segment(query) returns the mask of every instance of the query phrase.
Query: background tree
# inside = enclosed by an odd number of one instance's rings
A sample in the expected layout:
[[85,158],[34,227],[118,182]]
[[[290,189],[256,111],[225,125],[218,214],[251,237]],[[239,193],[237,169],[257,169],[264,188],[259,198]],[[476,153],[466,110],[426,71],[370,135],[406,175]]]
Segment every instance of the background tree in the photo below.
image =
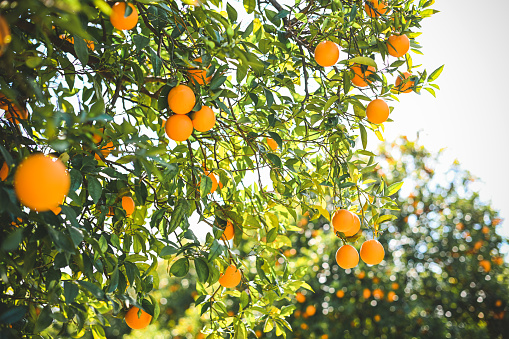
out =
[[[1,233],[0,258],[1,293],[0,330],[5,337],[46,334],[104,337],[108,312],[121,319],[134,305],[157,321],[160,305],[151,291],[159,285],[158,258],[169,259],[168,272],[181,279],[193,268],[196,274],[197,305],[210,316],[205,331],[209,338],[232,336],[243,338],[261,323],[278,335],[285,335],[291,310],[287,299],[305,285],[300,273],[284,263],[276,267],[282,246],[292,246],[288,236],[298,210],[315,209],[314,217],[321,215],[328,219],[335,208],[362,208],[362,223],[376,232],[385,210],[397,208],[392,196],[401,185],[389,186],[383,178],[366,183],[376,165],[373,153],[366,151],[366,130],[371,129],[381,138],[382,122],[390,113],[387,104],[364,111],[373,98],[395,99],[397,94],[425,89],[433,94],[441,68],[430,74],[416,70],[408,53],[401,60],[388,57],[410,49],[417,53],[420,21],[432,15],[432,0],[375,2],[351,1],[297,2],[289,6],[271,2],[245,0],[242,7],[214,1],[199,7],[173,1],[134,1],[127,4],[98,0],[2,1],[0,27],[0,104],[5,113],[1,122],[0,149],[3,159],[0,192]],[[236,265],[242,281],[239,289],[224,289],[217,281],[229,265]],[[195,213],[212,228],[202,243],[189,228],[189,218]],[[25,162],[38,152],[58,156],[58,161]],[[233,317],[227,315],[230,296],[240,307]],[[233,243],[222,240],[223,232],[233,233]],[[340,61],[329,60],[330,51],[342,56]],[[363,150],[353,149],[359,134]],[[262,185],[261,176],[269,177],[271,186]],[[385,42],[392,34],[404,39]],[[394,87],[388,79],[400,74]],[[247,184],[252,171],[256,182]],[[327,46],[324,54],[314,47]]]

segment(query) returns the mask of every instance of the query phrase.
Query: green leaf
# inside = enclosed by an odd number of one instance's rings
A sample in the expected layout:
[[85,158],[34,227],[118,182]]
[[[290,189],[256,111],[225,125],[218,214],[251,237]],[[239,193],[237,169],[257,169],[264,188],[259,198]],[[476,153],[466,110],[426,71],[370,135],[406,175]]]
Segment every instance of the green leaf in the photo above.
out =
[[2,313],[0,316],[0,324],[13,324],[17,322],[23,318],[27,312],[28,311],[28,307],[24,306],[15,306]]
[[281,150],[283,145],[282,140],[278,133],[272,132],[268,132],[268,133],[272,139],[274,139],[278,145]]
[[404,183],[402,182],[398,182],[393,184],[392,184],[388,187],[388,191],[387,196],[390,196],[398,192]]
[[87,176],[88,182],[88,188],[90,196],[91,196],[94,203],[95,204],[98,202],[102,194],[102,188],[101,184],[98,179],[92,176]]
[[274,164],[274,166],[279,168],[282,167],[282,163],[280,157],[275,154],[271,153],[267,153],[266,155],[269,160]]
[[428,82],[432,82],[438,78],[442,72],[444,68],[445,65],[443,65],[441,66],[430,74],[427,80]]
[[227,77],[225,76],[219,76],[213,78],[210,84],[210,90],[213,90],[211,91],[218,89],[227,79]]
[[2,250],[7,251],[5,252],[13,251],[17,249],[22,240],[23,230],[22,228],[16,228],[12,233],[8,234],[2,243]]
[[209,268],[207,263],[204,259],[200,258],[195,258],[194,263],[195,261],[195,267],[197,272],[198,278],[202,283],[204,283],[208,280],[209,276]]
[[96,285],[88,281],[81,281],[82,280],[78,281],[78,285],[79,284],[86,289],[95,297],[100,300],[102,300],[104,297],[104,293],[102,289]]
[[161,71],[162,65],[162,61],[161,59],[153,49],[150,49],[150,57],[153,70],[155,76],[159,76]]
[[71,304],[75,299],[79,292],[79,288],[75,284],[70,281],[64,281],[64,295],[65,301],[67,305]]
[[368,57],[355,57],[353,58],[348,60],[349,63],[354,64],[358,64],[370,66],[377,68],[377,66],[376,62],[372,59]]
[[227,12],[229,20],[233,23],[235,23],[237,19],[238,14],[234,7],[232,7],[228,2],[227,4]]
[[244,7],[249,15],[251,13],[255,10],[256,6],[256,0],[243,0]]
[[47,306],[42,309],[36,321],[34,331],[35,333],[39,333],[51,325],[53,321],[53,319],[51,316],[52,313],[51,308],[48,304]]
[[124,261],[124,266],[126,270],[126,274],[129,282],[131,286],[133,285],[136,278],[140,276],[140,273],[138,267],[133,263],[128,261]]
[[83,66],[87,65],[89,58],[89,50],[86,42],[81,37],[74,35],[74,49],[78,58],[79,59]]
[[212,187],[212,179],[209,177],[204,175],[201,180],[200,183],[200,193],[201,197],[206,197],[209,192],[210,194]]
[[365,127],[361,124],[359,122],[359,128],[360,130],[362,143],[363,149],[366,149],[367,143],[367,133]]
[[384,222],[397,219],[397,216],[389,214],[385,215],[383,215],[378,218],[377,219],[375,223],[376,224],[380,224]]
[[169,225],[168,234],[174,231],[181,223],[186,216],[189,208],[189,204],[185,198],[180,198],[177,202],[177,203],[173,212],[171,215],[171,217]]
[[186,275],[188,273],[189,269],[189,260],[185,257],[181,258],[174,263],[171,267],[169,272],[177,277],[182,277]]
[[240,320],[238,320],[235,325],[234,327],[235,329],[235,333],[233,339],[247,339],[247,330],[245,324]]
[[151,218],[150,225],[153,228],[159,228],[160,223],[164,216],[167,211],[165,208],[161,208],[161,209],[155,211]]
[[133,35],[133,41],[135,45],[137,50],[140,51],[144,48],[149,45],[150,40],[148,37],[141,35]]
[[110,283],[108,289],[108,293],[112,293],[117,289],[119,282],[119,273],[118,266],[116,266],[111,276]]
[[178,252],[178,251],[179,250],[174,247],[170,246],[166,246],[160,251],[159,255],[160,257],[165,259],[169,259]]

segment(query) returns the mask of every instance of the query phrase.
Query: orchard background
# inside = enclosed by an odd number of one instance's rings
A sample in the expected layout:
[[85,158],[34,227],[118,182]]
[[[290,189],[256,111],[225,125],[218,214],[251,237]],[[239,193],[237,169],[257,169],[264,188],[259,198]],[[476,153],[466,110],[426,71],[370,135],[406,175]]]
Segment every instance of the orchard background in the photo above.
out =
[[[493,307],[482,287],[475,291],[453,290],[451,295],[467,298],[473,294],[484,308],[452,307],[448,299],[438,305],[412,304],[424,325],[418,328],[363,325],[381,322],[387,314],[347,311],[350,322],[337,324],[338,314],[320,292],[324,282],[339,292],[338,282],[346,283],[349,310],[357,304],[355,287],[365,281],[335,264],[336,249],[346,242],[359,249],[365,241],[377,237],[385,248],[386,262],[369,268],[368,278],[379,276],[379,290],[388,295],[387,279],[400,281],[401,290],[392,301],[414,299],[416,287],[398,274],[384,274],[394,264],[390,257],[406,248],[406,224],[399,224],[397,194],[405,174],[380,175],[377,154],[367,146],[369,133],[383,140],[385,113],[367,104],[384,100],[396,109],[401,92],[435,93],[442,66],[429,73],[410,56],[419,52],[420,21],[433,15],[433,1],[388,1],[386,6],[362,1],[335,1],[284,3],[248,0],[235,7],[225,2],[187,3],[168,1],[134,1],[129,4],[101,1],[2,1],[0,86],[3,114],[0,152],[3,158],[0,206],[2,228],[0,261],[1,289],[0,333],[6,337],[108,337],[122,335],[129,327],[163,328],[181,318],[195,325],[170,335],[245,338],[257,335],[325,337],[329,321],[336,321],[338,332],[380,335],[392,333],[442,333],[454,325],[442,320],[452,312],[470,312],[461,329],[498,334],[506,302],[495,292]],[[458,254],[458,261],[479,273],[477,280],[489,282],[497,292],[503,287],[504,266],[497,249],[501,240],[494,235],[487,240],[478,239],[471,257]],[[331,219],[338,208],[358,214],[362,231],[352,235],[329,232]],[[414,241],[436,253],[434,243],[449,244],[445,237],[453,234],[447,226],[430,235],[413,227],[423,238]],[[68,170],[47,172],[45,167],[27,165],[35,152],[54,156],[53,164],[62,164]],[[480,222],[491,226],[496,212],[474,204],[479,213],[465,241],[469,244]],[[310,259],[338,273],[325,280],[308,271]],[[409,52],[396,57],[402,48],[388,39],[407,36]],[[193,217],[208,225],[205,234],[198,234],[188,221]],[[316,47],[327,41],[326,60],[337,50],[339,57],[324,61]],[[306,239],[315,231],[324,238],[321,249]],[[304,310],[308,317],[323,315],[322,321],[307,324],[299,320]],[[446,277],[447,266],[437,257],[434,273]],[[425,267],[409,260],[404,262],[411,275]],[[309,218],[313,228],[303,232],[298,223]],[[229,266],[234,270],[231,280],[223,275]],[[454,254],[469,247],[459,242]],[[427,261],[424,249],[414,257]],[[385,297],[368,286],[377,300]],[[416,314],[405,313],[413,326]],[[486,278],[493,268],[496,279]]]

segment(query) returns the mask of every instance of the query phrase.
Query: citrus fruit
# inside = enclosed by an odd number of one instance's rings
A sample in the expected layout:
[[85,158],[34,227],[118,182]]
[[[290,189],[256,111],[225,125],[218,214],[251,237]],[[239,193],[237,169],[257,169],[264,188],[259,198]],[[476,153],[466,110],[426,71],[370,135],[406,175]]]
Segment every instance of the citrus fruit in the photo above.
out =
[[336,292],[336,296],[339,298],[343,298],[345,294],[343,290],[339,290]]
[[[212,78],[212,76],[207,77],[206,74],[207,74],[207,70],[199,69],[189,69],[188,72],[190,79],[196,81],[198,84],[203,85],[208,84]],[[202,58],[200,57],[193,60],[193,61],[197,63],[202,63]]]
[[313,316],[316,312],[316,307],[313,305],[308,305],[306,309],[306,314],[309,316]]
[[212,186],[210,192],[210,193],[214,193],[218,186],[218,180],[215,174],[207,171],[204,171],[205,175],[209,177],[212,181]]
[[221,276],[219,280],[220,285],[226,288],[233,288],[237,286],[240,282],[241,280],[241,274],[240,270],[237,269],[235,265],[231,264],[233,265],[228,266],[225,271]]
[[372,265],[376,265],[380,263],[384,258],[385,253],[382,245],[377,239],[373,239],[364,242],[361,247],[360,251],[360,255],[363,261],[367,264]]
[[125,210],[126,214],[128,217],[134,213],[135,209],[135,204],[133,199],[129,196],[125,196],[123,197],[122,198],[122,208]]
[[[60,39],[65,40],[71,43],[72,44],[74,44],[74,37],[63,34],[59,36]],[[95,50],[95,45],[94,41],[84,39],[87,45],[87,47],[93,51]]]
[[381,15],[381,14],[385,14],[387,10],[385,1],[373,0],[367,0],[364,7],[366,12],[371,18],[375,18]]
[[12,38],[10,28],[7,22],[3,16],[0,16],[0,56],[2,56],[5,51],[6,50],[9,43],[11,42]]
[[102,140],[103,139],[102,135],[104,132],[104,128],[100,128],[101,134],[98,134],[94,133],[92,137],[92,139],[95,144],[99,144]]
[[351,69],[354,73],[354,77],[350,80],[355,86],[360,87],[365,87],[369,85],[367,84],[372,82],[370,81],[372,80],[368,79],[368,76],[375,73],[376,69],[372,66],[368,66],[365,72],[360,65],[356,64],[351,67]]
[[4,118],[10,121],[10,122],[14,124],[18,124],[22,119],[24,120],[28,119],[28,111],[14,104],[11,104],[6,111]]
[[[152,316],[137,307],[133,306],[133,307],[129,309],[125,316],[125,320],[127,325],[132,329],[142,329],[148,326],[152,318]],[[141,312],[140,316],[138,316],[138,311],[142,311]]]
[[373,293],[374,298],[378,299],[382,299],[384,295],[384,292],[380,289],[378,288],[374,290]]
[[9,168],[6,162],[4,162],[0,170],[0,178],[3,182],[6,179],[9,173]]
[[323,41],[317,45],[314,52],[314,56],[316,61],[319,65],[324,67],[333,66],[338,61],[339,57],[339,49],[336,43],[329,41]]
[[377,315],[374,316],[374,318],[375,322],[379,322],[381,320],[381,316],[377,314]]
[[221,237],[222,240],[231,240],[234,236],[234,229],[233,225],[231,221],[228,221],[227,224],[226,228],[225,228],[223,233]]
[[306,297],[303,293],[299,292],[296,294],[296,298],[297,302],[302,303],[304,303],[306,301]]
[[332,224],[335,230],[339,232],[343,232],[343,233],[348,231],[352,228],[354,227],[354,219],[353,214],[349,211],[345,209],[340,209],[335,212],[335,213],[332,219]]
[[479,265],[483,268],[485,272],[489,272],[491,269],[491,265],[490,261],[486,260],[481,260],[479,263]]
[[354,224],[352,228],[344,232],[345,237],[351,237],[358,233],[358,232],[360,229],[361,225],[359,217],[356,214],[352,213],[354,220]]
[[51,208],[51,211],[56,215],[60,214],[62,209],[60,208],[62,207],[58,206],[54,208]]
[[3,93],[0,93],[0,109],[4,110],[8,110],[9,105],[10,101]]
[[178,141],[184,141],[188,139],[191,135],[193,131],[193,124],[190,118],[186,115],[175,114],[168,119],[165,125],[165,131],[168,137],[173,140]]
[[385,101],[381,99],[375,99],[368,104],[366,108],[366,115],[369,122],[376,124],[380,124],[386,121],[389,116],[390,111],[389,107]]
[[216,122],[215,114],[211,108],[206,106],[202,106],[202,108],[192,114],[192,120],[193,126],[197,131],[202,132],[206,132],[213,128]]
[[69,191],[70,187],[70,176],[65,165],[58,159],[40,153],[33,154],[21,162],[16,171],[14,177],[14,187],[16,195],[22,204],[39,212],[47,211],[60,205]]
[[367,288],[366,287],[363,291],[363,295],[364,299],[368,299],[371,295],[371,291]]
[[391,56],[397,57],[401,57],[405,55],[409,50],[410,46],[410,41],[408,37],[404,34],[400,35],[393,35],[389,37],[386,44],[388,51]]
[[393,291],[389,291],[387,297],[388,301],[391,302],[395,301],[396,293]]
[[266,137],[266,142],[269,147],[272,151],[276,150],[278,148],[278,144],[277,143],[274,139]]
[[403,93],[407,93],[411,92],[413,87],[414,87],[414,81],[409,81],[403,82],[412,76],[410,73],[406,72],[404,73],[403,74],[403,78],[400,74],[396,80],[394,89],[396,92]]
[[138,21],[138,12],[136,8],[135,8],[133,4],[129,3],[129,7],[133,10],[127,17],[125,16],[126,8],[126,2],[116,2],[112,7],[112,11],[110,15],[110,21],[113,26],[114,27],[119,30],[129,30],[135,27]]
[[344,269],[350,269],[358,265],[359,259],[359,254],[356,249],[352,246],[350,245],[342,245],[344,246],[340,247],[336,253],[336,260],[339,266]]
[[169,107],[174,113],[179,114],[186,114],[190,112],[196,104],[196,100],[195,95],[192,89],[185,85],[178,85],[171,89],[168,95],[168,103]]
[[[109,141],[106,145],[100,148],[99,151],[103,156],[105,158],[109,155],[114,148],[114,145],[112,141]],[[102,161],[101,157],[96,153],[94,156],[97,161]]]

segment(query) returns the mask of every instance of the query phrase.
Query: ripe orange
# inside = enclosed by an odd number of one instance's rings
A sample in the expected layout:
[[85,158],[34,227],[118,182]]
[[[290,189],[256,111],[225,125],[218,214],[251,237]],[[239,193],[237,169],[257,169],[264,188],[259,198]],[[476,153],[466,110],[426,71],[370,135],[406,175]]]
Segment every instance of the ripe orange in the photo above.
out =
[[[148,326],[152,318],[152,316],[137,307],[133,306],[133,307],[129,309],[125,316],[125,320],[127,325],[132,329],[142,329]],[[141,312],[140,316],[138,316],[138,311],[142,311]]]
[[197,131],[202,132],[206,132],[213,128],[216,122],[215,114],[211,108],[206,106],[202,106],[200,110],[193,113],[192,116],[192,120],[193,126]]
[[[59,36],[60,39],[65,40],[71,43],[72,44],[74,44],[74,37],[65,35],[66,34],[63,34]],[[84,40],[86,43],[88,48],[92,50],[93,52],[95,49],[95,45],[94,41],[84,39],[86,40]]]
[[352,213],[349,211],[345,209],[340,209],[335,212],[335,213],[332,219],[332,224],[335,230],[339,232],[346,232],[353,228],[355,225],[355,221]]
[[356,64],[351,67],[351,70],[354,72],[354,76],[351,80],[354,85],[358,87],[365,87],[369,85],[367,84],[372,82],[370,81],[372,80],[368,79],[368,76],[375,73],[376,69],[372,66],[368,66],[365,72],[363,72],[361,65]]
[[379,322],[381,320],[381,316],[377,314],[377,315],[374,316],[374,318],[375,322]]
[[241,280],[241,272],[237,268],[235,265],[231,264],[231,265],[227,267],[225,271],[221,276],[219,280],[220,285],[226,288],[233,288],[237,286],[240,282]]
[[39,212],[47,211],[60,205],[69,191],[71,181],[66,166],[58,159],[40,153],[33,154],[21,162],[16,171],[14,177],[14,188],[17,196],[21,203],[26,206]]
[[306,314],[309,316],[313,316],[316,312],[316,307],[313,305],[308,305],[306,309]]
[[479,265],[483,268],[485,272],[490,272],[491,268],[491,264],[490,261],[486,260],[481,260],[479,263]]
[[[99,144],[102,141],[103,137],[101,135],[94,133],[92,137],[92,139],[95,144]],[[100,128],[99,130],[100,130],[103,135],[104,132],[104,128]]]
[[410,41],[408,37],[404,34],[400,35],[393,35],[389,37],[386,43],[387,48],[390,55],[398,58],[403,56],[409,51],[410,45]]
[[389,291],[388,294],[387,298],[389,302],[391,302],[395,301],[396,293],[393,291]]
[[358,265],[359,259],[359,254],[355,248],[353,246],[349,245],[343,245],[343,246],[339,248],[336,254],[336,260],[339,266],[344,269],[349,269],[354,267]]
[[360,279],[364,279],[366,274],[364,273],[366,272],[362,271],[356,276]]
[[59,205],[58,207],[52,208],[51,211],[56,215],[60,214],[62,209],[61,208]]
[[6,162],[4,162],[0,170],[0,178],[3,182],[6,179],[9,173],[9,168]]
[[485,225],[482,229],[482,233],[484,234],[488,234],[489,232],[489,228],[486,226]]
[[359,232],[361,226],[359,217],[354,213],[352,213],[352,215],[354,219],[354,223],[352,228],[347,231],[343,232],[346,238],[347,237],[351,237],[358,233],[358,230]]
[[492,259],[495,264],[498,265],[502,265],[504,263],[504,259],[502,257],[498,256],[497,257],[493,257]]
[[117,2],[112,6],[112,11],[110,15],[110,21],[113,26],[114,27],[119,30],[129,30],[135,27],[138,21],[138,12],[133,4],[129,3],[129,7],[131,7],[132,11],[130,15],[126,17],[125,14],[126,6],[125,2]]
[[[100,148],[99,151],[103,156],[105,158],[109,155],[114,148],[114,145],[112,141],[109,141],[106,145]],[[102,161],[101,157],[100,157],[96,152],[94,156],[97,161]]]
[[14,104],[11,104],[6,110],[6,112],[4,118],[8,120],[12,123],[14,124],[18,124],[21,120],[27,120],[28,118],[28,111]]
[[338,61],[339,57],[339,49],[336,43],[329,41],[323,41],[317,45],[314,52],[314,56],[316,61],[320,66],[324,67],[333,66]]
[[397,93],[407,93],[411,92],[415,82],[413,81],[409,81],[403,82],[413,75],[409,74],[411,73],[406,72],[404,73],[403,74],[403,79],[400,74],[396,80],[396,81],[394,89]]
[[[188,72],[190,80],[194,80],[195,81],[199,84],[201,85],[208,84],[212,78],[212,76],[207,77],[206,74],[207,74],[207,70],[197,69],[189,69]],[[197,63],[202,63],[202,58],[200,57],[193,60],[193,61]]]
[[296,298],[297,302],[302,303],[304,303],[306,301],[306,297],[303,293],[299,292],[296,293]]
[[361,247],[360,251],[360,255],[363,261],[367,264],[372,265],[376,265],[380,263],[384,258],[385,253],[382,245],[377,239],[373,239],[364,242]]
[[277,143],[274,139],[267,137],[266,140],[266,142],[269,147],[272,151],[276,150],[278,148],[278,144]]
[[300,328],[301,326],[301,329],[305,330],[309,329],[309,326],[305,323],[301,323]]
[[389,107],[385,101],[381,99],[375,99],[369,103],[366,109],[366,115],[368,120],[372,123],[376,124],[380,124],[386,121],[389,116],[390,111]]
[[399,288],[399,284],[395,282],[391,284],[391,288],[394,290],[400,289]]
[[367,288],[366,287],[363,291],[363,295],[364,299],[368,299],[371,295],[371,291]]
[[503,306],[502,305],[502,304],[501,300],[496,300],[495,305],[497,307]]
[[0,16],[0,55],[1,57],[7,48],[7,45],[11,42],[12,38],[10,28],[7,22],[4,17]]
[[196,100],[195,95],[192,89],[185,85],[178,85],[171,89],[168,95],[168,103],[169,107],[174,113],[179,114],[186,114],[190,112],[196,104]]
[[127,216],[129,217],[130,216],[134,213],[135,209],[135,204],[133,199],[129,196],[126,196],[122,197],[122,207],[125,211]]
[[222,240],[231,240],[234,236],[234,228],[232,222],[228,220],[227,223],[227,225],[221,237]]
[[345,294],[343,290],[339,290],[336,292],[336,296],[339,298],[343,298]]
[[384,292],[380,289],[378,288],[374,290],[373,293],[374,298],[378,299],[382,299],[384,295]]
[[[375,18],[381,15],[381,14],[385,14],[387,10],[385,1],[373,0],[367,0],[365,4],[365,10],[368,15],[372,18]],[[370,4],[367,3],[369,2]]]
[[193,124],[190,118],[186,115],[176,114],[170,117],[169,117],[165,125],[165,131],[168,137],[173,140],[178,141],[184,141],[188,139],[191,135],[193,131]]
[[209,177],[212,181],[212,185],[210,193],[214,193],[218,186],[218,180],[215,174],[207,171],[204,171],[205,175]]

